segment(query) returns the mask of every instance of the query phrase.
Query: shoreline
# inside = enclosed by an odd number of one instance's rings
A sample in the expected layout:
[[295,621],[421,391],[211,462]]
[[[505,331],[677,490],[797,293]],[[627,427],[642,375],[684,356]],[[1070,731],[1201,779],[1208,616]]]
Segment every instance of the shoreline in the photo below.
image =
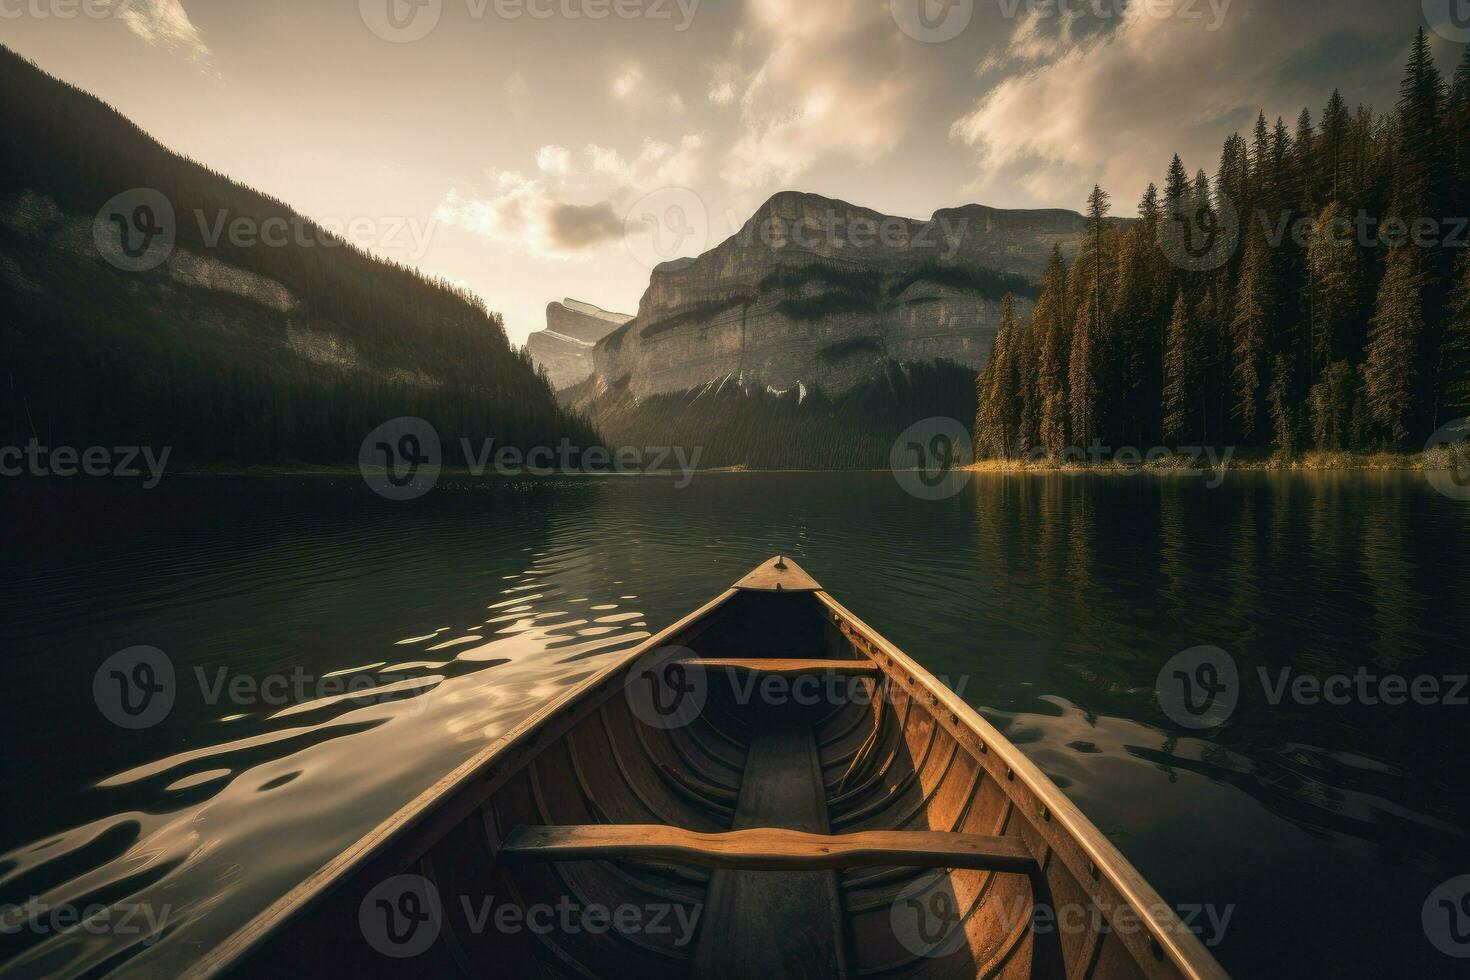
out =
[[1208,456],[1190,457],[1176,454],[1154,463],[1121,463],[1115,460],[1100,461],[1067,459],[983,460],[965,467],[966,471],[980,473],[1086,473],[1132,475],[1142,473],[1158,475],[1191,475],[1237,471],[1291,473],[1424,471],[1424,453],[1371,452],[1336,452],[1312,452],[1287,458],[1255,452],[1228,457],[1223,466],[1213,465]]
[[[1424,471],[1424,453],[1314,452],[1286,459],[1271,455],[1234,455],[1224,464],[1223,472],[1357,472]],[[958,468],[958,472],[1021,474],[1067,473],[1185,475],[1220,472],[1205,455],[1194,459],[1177,455],[1152,464],[1068,459],[986,460]],[[170,475],[189,477],[227,476],[239,477],[361,476],[361,469],[355,464],[228,464],[180,465]],[[635,478],[668,478],[682,474],[627,472],[486,473],[476,474],[464,467],[443,467],[439,478],[488,479]],[[738,465],[693,470],[695,476],[767,474],[870,473],[894,472],[886,468],[816,469],[783,468],[759,469]]]

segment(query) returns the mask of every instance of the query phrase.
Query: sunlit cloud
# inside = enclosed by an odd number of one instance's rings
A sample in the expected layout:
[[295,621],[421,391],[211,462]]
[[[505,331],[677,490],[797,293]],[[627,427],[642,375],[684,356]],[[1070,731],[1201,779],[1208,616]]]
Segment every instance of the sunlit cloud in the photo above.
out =
[[510,169],[491,173],[489,190],[476,194],[448,191],[435,213],[436,220],[503,244],[524,248],[540,257],[560,259],[576,258],[623,238],[626,206],[638,195],[652,189],[689,184],[696,179],[706,141],[698,135],[687,135],[676,143],[646,139],[635,156],[628,157],[613,149],[589,143],[580,153],[555,145],[544,146],[536,153],[537,176]]
[[116,0],[114,7],[117,16],[132,33],[151,45],[162,48],[201,65],[209,65],[214,53],[204,42],[200,33],[191,21],[180,0]]

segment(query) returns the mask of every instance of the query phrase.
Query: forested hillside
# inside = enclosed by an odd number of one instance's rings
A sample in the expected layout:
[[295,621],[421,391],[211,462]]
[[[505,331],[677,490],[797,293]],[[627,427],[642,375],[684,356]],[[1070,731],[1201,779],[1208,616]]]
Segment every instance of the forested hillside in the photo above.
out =
[[1089,199],[1090,241],[1070,268],[1055,254],[1030,321],[1008,314],[978,385],[977,454],[995,459],[1033,453],[1055,456],[1098,440],[1113,447],[1202,444],[1255,446],[1289,455],[1309,449],[1420,449],[1436,428],[1470,412],[1470,120],[1470,49],[1449,81],[1437,69],[1421,29],[1393,113],[1382,117],[1366,106],[1353,111],[1335,92],[1318,121],[1305,110],[1294,128],[1261,115],[1251,138],[1229,137],[1213,181],[1200,169],[1193,178],[1176,155],[1161,193],[1151,185],[1138,208],[1140,222],[1126,230],[1108,226],[1109,196],[1099,187]]
[[625,381],[597,395],[590,390],[594,379],[562,392],[562,397],[590,414],[609,445],[703,447],[699,465],[705,468],[741,466],[753,469],[876,469],[889,467],[894,440],[911,424],[932,417],[970,418],[975,412],[975,372],[948,361],[912,365],[889,362],[871,377],[834,397],[801,385],[780,393],[727,376],[691,391],[632,398]]
[[[403,267],[379,261],[299,217],[289,207],[167,150],[111,108],[0,47],[0,366],[0,440],[15,445],[35,438],[48,445],[170,445],[177,460],[352,462],[366,433],[393,416],[418,415],[436,424],[447,447],[462,435],[503,445],[592,444],[596,436],[585,422],[558,407],[545,380],[507,339],[499,317],[476,298]],[[176,214],[177,241],[169,261],[146,271],[129,271],[107,261],[93,242],[94,218],[113,196],[142,187],[162,194]],[[207,235],[220,216],[259,229],[273,222],[304,231],[282,245]]]

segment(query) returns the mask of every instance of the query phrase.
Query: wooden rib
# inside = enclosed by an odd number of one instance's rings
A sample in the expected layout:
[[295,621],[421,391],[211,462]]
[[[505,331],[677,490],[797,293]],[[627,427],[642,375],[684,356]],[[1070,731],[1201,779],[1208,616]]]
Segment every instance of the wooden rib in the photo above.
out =
[[613,760],[619,774],[640,803],[659,824],[675,824],[683,822],[672,818],[662,808],[654,804],[643,787],[638,784],[624,759],[622,750],[604,707],[598,712]]
[[[923,756],[887,793],[883,793],[877,798],[832,820],[834,827],[851,824],[880,812],[902,796],[917,778],[927,764],[939,732],[938,719],[932,719],[932,723]],[[906,740],[900,744],[907,745]]]
[[[607,868],[632,887],[650,892],[668,901],[689,904],[700,904],[700,895],[672,890],[680,884],[694,885],[696,889],[707,882],[693,882],[679,874],[680,866],[659,865],[651,863],[637,867],[675,880],[668,884],[652,882],[617,864],[609,862]],[[538,815],[543,821],[550,823],[557,819],[546,799],[539,770],[540,760],[536,760],[530,769],[530,777],[533,801]],[[600,821],[606,814],[597,814],[588,806],[588,814]]]
[[[874,874],[870,880],[855,880],[843,883],[845,893],[871,888],[892,879],[906,877],[909,869],[899,868],[881,870]],[[1010,820],[1014,809],[1013,805],[1007,797],[1003,797],[1005,805],[1001,807],[996,821],[989,836],[1001,836]],[[970,818],[979,788],[978,784],[955,826],[956,830],[964,825]],[[880,904],[887,904],[883,902],[849,906],[849,911],[853,913],[870,910]]]
[[[580,977],[590,980],[599,980],[594,973],[558,944],[553,942],[549,936],[533,932],[533,941],[543,947]],[[493,800],[482,808],[483,822],[488,840],[492,846],[492,853],[496,852],[503,843],[504,835],[499,826],[499,817],[494,808]],[[500,877],[512,904],[523,909],[528,907],[514,876],[502,871],[497,861],[497,870],[501,870]]]
[[[907,699],[904,704],[905,713],[902,720],[896,725],[885,725],[882,737],[886,740],[891,733],[895,741],[894,745],[890,748],[884,761],[858,783],[842,792],[829,797],[829,808],[840,808],[867,792],[875,782],[881,781],[897,758],[897,754],[903,743],[903,733],[906,727],[908,706],[913,702]],[[897,708],[889,708],[890,723]]]
[[[462,975],[466,977],[474,977],[478,975],[471,958],[465,950],[453,926],[453,918],[441,910],[439,917],[439,928],[436,941],[443,943]],[[429,883],[436,892],[442,895],[444,890],[436,874],[431,852],[422,855],[419,864],[419,872]]]
[[649,726],[634,722],[633,726],[637,740],[649,765],[664,778],[665,784],[676,793],[695,805],[710,809],[722,815],[733,815],[737,794],[732,790],[727,790],[712,784],[703,782],[692,774],[688,774],[658,757],[648,738]]
[[709,835],[660,825],[583,825],[515,828],[504,841],[498,858],[509,864],[568,861],[652,858],[734,870],[810,870],[902,864],[915,867],[952,868],[1026,874],[1036,871],[1036,859],[1019,838],[954,834],[930,831],[873,831],[844,835],[824,835],[772,828],[760,828]]
[[671,735],[684,735],[703,753],[734,772],[744,772],[744,762],[736,762],[714,750],[705,739],[700,736],[701,729],[712,731],[724,741],[736,747],[744,755],[745,745],[733,739],[715,727],[703,713],[688,725],[670,730]]
[[672,746],[681,761],[692,771],[700,772],[706,781],[724,791],[738,795],[738,782],[734,785],[722,779],[716,778],[716,774],[711,772],[711,765],[717,765],[727,769],[738,778],[740,769],[727,766],[719,760],[711,756],[704,760],[695,759],[685,740],[675,737],[675,732],[667,731],[664,736],[668,744]]
[[[827,737],[818,739],[818,749],[825,749],[839,742],[855,732],[872,713],[869,709],[871,705],[862,705],[855,701],[850,701],[843,705],[837,707],[838,712],[852,708],[860,708],[853,712],[854,718],[837,731]],[[820,731],[830,722],[830,718],[819,721],[814,727],[814,731]]]
[[[974,800],[985,774],[984,767],[976,763],[968,792],[955,817],[950,824],[948,832],[960,832],[971,811]],[[844,875],[843,883],[845,888],[870,886],[892,878],[906,876],[908,869],[896,868],[861,874]],[[993,830],[991,836],[999,836],[1004,829],[1004,821]],[[915,818],[919,814],[913,814],[904,823]],[[894,829],[902,829],[902,823]]]
[[[966,928],[976,912],[980,910],[990,893],[998,876],[994,872],[986,873],[976,885],[974,897],[957,923],[955,928]],[[895,973],[911,966],[924,957],[911,954],[908,958],[885,964],[877,965],[860,971],[860,976],[880,976]],[[1015,812],[1014,806],[1008,801],[1005,810],[1006,823]],[[882,902],[870,903],[866,908],[871,909],[892,903],[892,898]],[[1030,916],[1023,916],[1019,925],[1023,927],[1027,924]],[[985,976],[984,972],[977,968],[976,977]]]

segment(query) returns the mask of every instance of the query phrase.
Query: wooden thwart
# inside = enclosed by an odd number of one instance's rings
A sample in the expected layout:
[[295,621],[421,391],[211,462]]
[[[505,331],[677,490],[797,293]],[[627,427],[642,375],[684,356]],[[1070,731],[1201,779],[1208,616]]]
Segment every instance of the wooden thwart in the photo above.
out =
[[1020,839],[928,831],[872,831],[841,835],[826,835],[771,828],[760,828],[720,833],[701,833],[658,825],[520,826],[507,836],[499,855],[507,864],[588,860],[650,860],[715,868],[759,871],[837,869],[864,867],[898,867],[968,869],[1027,874],[1038,870],[1035,858]]
[[875,676],[880,673],[879,669],[872,661],[854,659],[842,660],[774,658],[693,658],[676,661],[686,666],[707,670],[725,669],[750,672],[764,675],[788,677],[811,675],[834,674],[844,676]]

